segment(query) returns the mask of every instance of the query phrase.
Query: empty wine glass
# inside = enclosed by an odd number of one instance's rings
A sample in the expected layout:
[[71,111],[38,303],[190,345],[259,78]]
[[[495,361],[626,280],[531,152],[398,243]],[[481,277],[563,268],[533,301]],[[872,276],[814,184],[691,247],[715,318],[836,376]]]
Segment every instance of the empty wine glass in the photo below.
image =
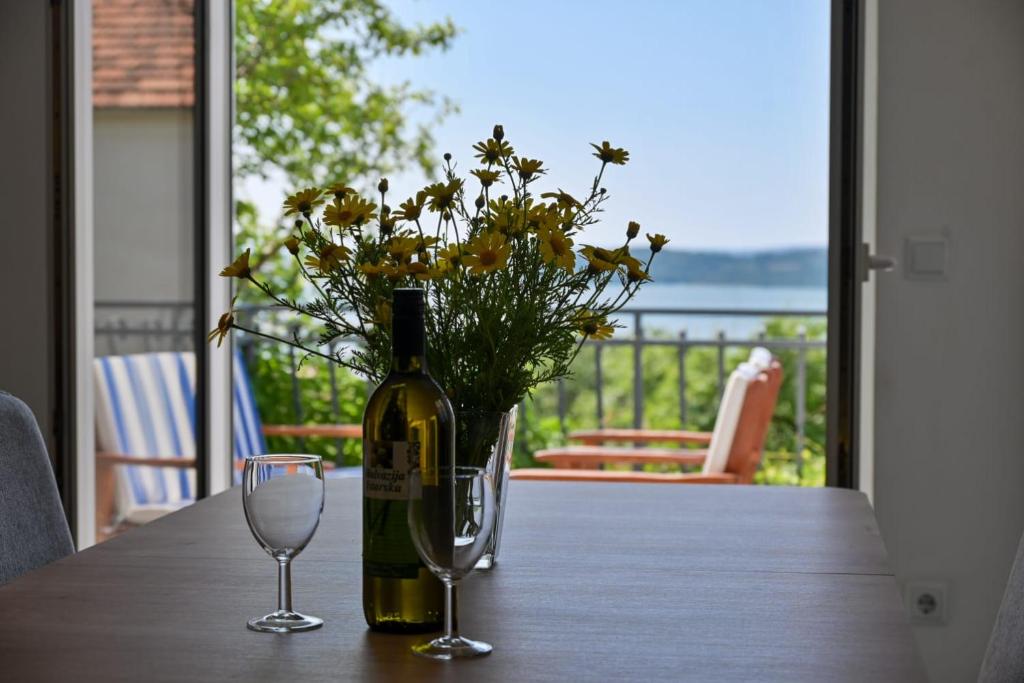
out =
[[448,659],[481,656],[491,653],[492,645],[460,637],[454,626],[456,619],[454,612],[456,584],[473,570],[486,549],[494,528],[495,498],[493,475],[487,468],[459,466],[425,470],[415,469],[410,472],[408,519],[412,539],[418,553],[426,565],[445,585],[445,635],[412,648],[415,654],[436,659]]
[[250,630],[278,633],[311,630],[323,625],[322,619],[292,611],[290,562],[309,543],[319,523],[324,501],[323,464],[320,457],[312,455],[260,455],[246,459],[243,477],[243,504],[247,524],[260,546],[278,562],[278,609],[265,616],[248,620],[247,625]]

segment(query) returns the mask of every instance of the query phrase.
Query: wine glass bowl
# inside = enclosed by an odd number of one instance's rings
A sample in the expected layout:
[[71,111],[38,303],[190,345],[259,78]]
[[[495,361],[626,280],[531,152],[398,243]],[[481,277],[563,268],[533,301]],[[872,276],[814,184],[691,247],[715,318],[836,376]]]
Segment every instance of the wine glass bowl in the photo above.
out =
[[291,602],[291,580],[290,563],[310,542],[318,526],[324,501],[323,463],[320,457],[312,455],[260,455],[246,459],[243,477],[243,507],[248,525],[258,544],[278,562],[279,571],[278,590],[278,609],[263,617],[251,619],[246,623],[251,630],[270,632],[289,632],[315,629],[323,625],[322,619],[293,612]]
[[492,648],[489,644],[461,637],[455,632],[454,593],[457,583],[471,573],[486,550],[494,529],[495,493],[493,474],[488,468],[458,466],[426,470],[415,469],[410,472],[410,497],[407,510],[410,532],[413,544],[424,563],[445,585],[445,632],[443,636],[412,647],[415,654],[436,659],[448,659],[480,656],[490,653]]

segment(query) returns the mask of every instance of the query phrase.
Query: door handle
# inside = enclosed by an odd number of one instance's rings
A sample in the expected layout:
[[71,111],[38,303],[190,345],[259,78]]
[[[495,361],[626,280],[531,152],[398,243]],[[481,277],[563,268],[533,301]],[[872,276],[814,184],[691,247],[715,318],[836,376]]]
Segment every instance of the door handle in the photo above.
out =
[[871,270],[886,272],[890,272],[894,270],[898,263],[894,257],[870,253],[870,249],[868,244],[862,242],[862,256],[861,261],[862,277],[862,281],[868,281]]

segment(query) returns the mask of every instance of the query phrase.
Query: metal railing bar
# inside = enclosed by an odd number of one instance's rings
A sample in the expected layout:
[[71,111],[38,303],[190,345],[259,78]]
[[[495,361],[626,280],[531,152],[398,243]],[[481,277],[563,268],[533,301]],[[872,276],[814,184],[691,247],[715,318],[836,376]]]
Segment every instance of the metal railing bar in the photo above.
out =
[[719,401],[723,398],[726,378],[725,367],[726,337],[724,331],[719,331],[716,345],[717,349],[717,364],[718,396]]
[[560,431],[564,434],[568,431],[566,426],[567,400],[565,382],[565,378],[560,378],[556,381],[557,387],[557,406]]
[[599,345],[594,346],[595,358],[595,383],[596,405],[597,419],[599,428],[605,428],[605,420],[603,400],[603,372],[602,363],[603,347]]
[[[332,362],[327,364],[328,366],[331,400],[332,414],[334,424],[341,424],[340,404],[337,380],[337,365]],[[338,438],[334,440],[338,459],[342,456],[343,443],[342,439]],[[329,351],[333,353],[335,346],[333,343],[328,346]]]
[[[669,308],[625,307],[619,313],[629,315],[639,314],[649,316],[676,316],[680,315],[695,316],[760,317],[827,317],[827,311],[818,309],[761,309],[741,308],[737,309],[723,308]],[[152,301],[108,300],[94,302],[95,308],[164,308],[187,309],[195,307],[191,301],[156,300]],[[246,304],[237,305],[236,311],[291,310],[276,304]]]
[[632,311],[634,319],[633,356],[633,422],[634,428],[639,429],[643,428],[644,408],[643,344],[644,340],[642,322],[643,313],[638,311]]
[[[806,369],[807,361],[806,346],[802,346],[797,349],[797,375],[795,385],[795,411],[796,431],[795,458],[798,478],[802,478],[804,461],[803,453],[805,444],[806,406]],[[806,342],[807,332],[806,328],[802,326],[798,329],[798,342]]]
[[[292,345],[287,345],[290,366],[291,384],[293,404],[296,425],[301,425],[303,422],[303,415],[300,390],[297,374],[298,369],[295,357],[295,349]],[[300,451],[306,451],[305,441],[304,437],[298,437]]]
[[687,421],[687,405],[686,388],[687,384],[685,362],[686,364],[687,335],[685,330],[679,333],[678,356],[679,405],[680,427],[684,429]]

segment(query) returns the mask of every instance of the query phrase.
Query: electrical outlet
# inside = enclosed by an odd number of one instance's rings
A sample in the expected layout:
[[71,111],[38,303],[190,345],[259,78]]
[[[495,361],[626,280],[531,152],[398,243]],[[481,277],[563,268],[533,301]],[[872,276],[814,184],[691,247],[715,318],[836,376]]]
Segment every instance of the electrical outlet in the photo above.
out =
[[904,592],[906,605],[911,619],[914,624],[941,625],[946,623],[947,601],[947,586],[944,582],[932,581],[907,581]]

